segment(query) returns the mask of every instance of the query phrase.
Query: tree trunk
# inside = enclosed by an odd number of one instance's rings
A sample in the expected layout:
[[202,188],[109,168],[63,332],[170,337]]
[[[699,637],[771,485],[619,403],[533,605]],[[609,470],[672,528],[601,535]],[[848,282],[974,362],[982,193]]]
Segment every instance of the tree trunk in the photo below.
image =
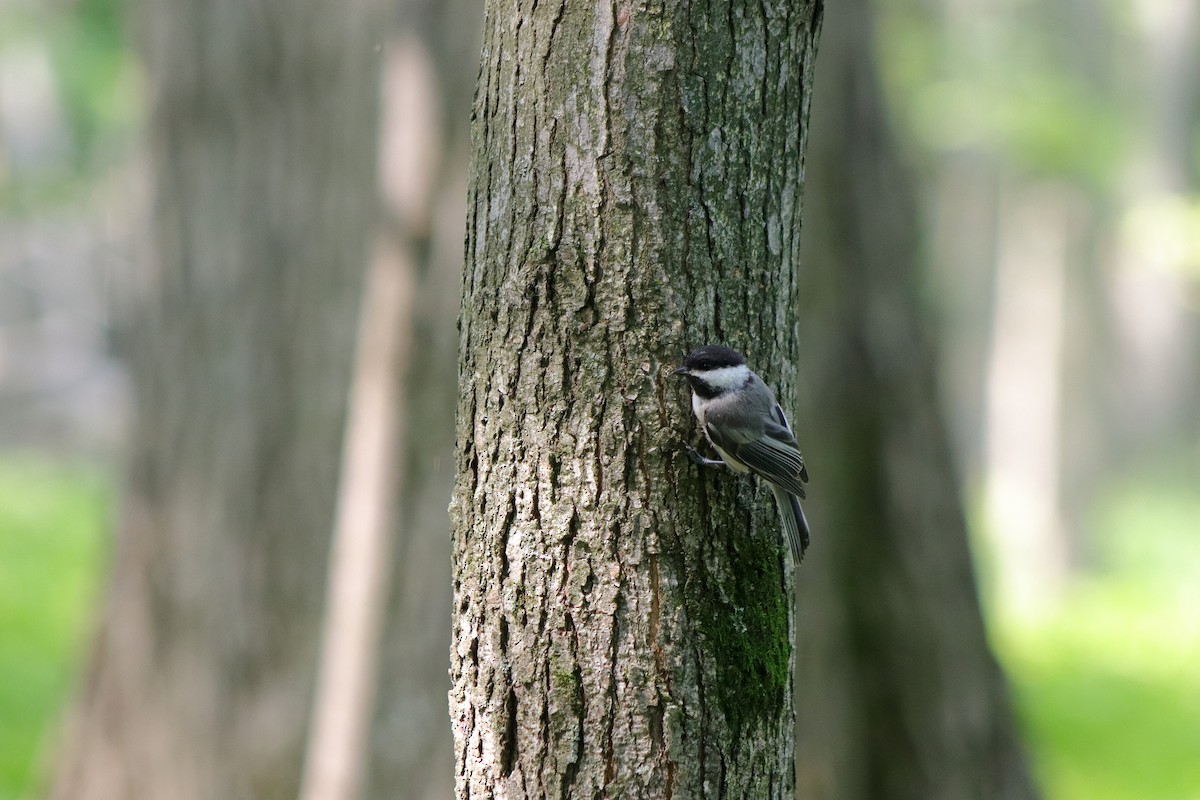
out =
[[348,378],[368,235],[374,220],[377,81],[375,10],[371,2],[305,4],[158,0],[143,8],[151,97],[150,140],[157,188],[150,247],[154,269],[135,330],[132,363],[138,412],[107,608],[84,688],[70,726],[53,796],[75,800],[119,798],[257,798],[295,797],[312,687]]
[[413,268],[412,349],[403,392],[405,451],[399,454],[403,479],[396,485],[394,578],[382,651],[369,773],[364,797],[380,800],[444,800],[453,793],[453,746],[446,720],[447,677],[451,598],[450,541],[447,508],[454,481],[454,415],[457,402],[457,310],[462,269],[466,177],[469,148],[468,124],[483,20],[478,0],[403,0],[396,13],[397,22],[385,65],[382,171],[389,243]]
[[804,305],[800,309],[804,385],[797,433],[812,466],[814,543],[800,591],[798,706],[801,731],[798,743],[799,796],[807,798],[914,800],[1024,800],[1035,797],[1013,721],[1003,677],[989,649],[977,599],[960,498],[933,374],[934,353],[922,331],[918,223],[913,185],[887,124],[870,47],[874,39],[869,1],[849,0],[831,8],[823,40],[815,108],[805,255]]
[[765,486],[693,467],[680,440],[696,438],[685,389],[668,372],[690,347],[715,340],[739,347],[786,398],[794,383],[796,274],[806,121],[820,5],[809,2],[588,6],[561,1],[511,8],[488,2],[475,115],[461,327],[457,481],[452,507],[455,580],[451,705],[459,797],[791,797],[793,780],[791,571],[775,509]]

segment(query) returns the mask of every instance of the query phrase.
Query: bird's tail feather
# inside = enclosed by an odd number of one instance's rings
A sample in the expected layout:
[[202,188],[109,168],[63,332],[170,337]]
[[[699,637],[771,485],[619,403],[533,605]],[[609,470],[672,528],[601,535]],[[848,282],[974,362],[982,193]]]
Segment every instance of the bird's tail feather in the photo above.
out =
[[807,521],[797,498],[784,490],[776,487],[772,487],[780,514],[789,542],[795,564],[800,564],[810,539],[809,529]]

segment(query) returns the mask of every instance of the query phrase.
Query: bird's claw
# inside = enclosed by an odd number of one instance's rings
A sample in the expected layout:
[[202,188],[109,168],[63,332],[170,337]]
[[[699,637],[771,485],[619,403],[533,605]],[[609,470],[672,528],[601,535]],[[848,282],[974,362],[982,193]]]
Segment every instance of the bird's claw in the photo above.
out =
[[709,459],[703,456],[696,448],[689,445],[685,445],[687,456],[695,465],[709,467],[721,466],[725,463],[719,460]]

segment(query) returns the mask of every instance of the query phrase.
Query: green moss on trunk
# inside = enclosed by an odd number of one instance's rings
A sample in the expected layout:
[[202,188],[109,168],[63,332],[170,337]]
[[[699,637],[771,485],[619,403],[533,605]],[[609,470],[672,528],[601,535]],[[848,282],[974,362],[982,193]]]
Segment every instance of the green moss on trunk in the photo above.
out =
[[791,592],[784,590],[780,544],[761,535],[740,535],[724,565],[730,572],[718,575],[701,566],[687,598],[688,608],[702,637],[706,654],[715,666],[718,703],[735,738],[761,721],[768,722],[778,718],[789,688],[791,655],[789,628],[789,607]]

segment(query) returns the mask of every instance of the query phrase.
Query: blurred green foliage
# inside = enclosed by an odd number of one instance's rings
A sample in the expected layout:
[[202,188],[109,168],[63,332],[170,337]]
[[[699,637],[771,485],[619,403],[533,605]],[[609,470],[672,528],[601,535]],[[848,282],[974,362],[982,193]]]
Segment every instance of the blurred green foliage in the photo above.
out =
[[1036,770],[1048,800],[1195,800],[1200,784],[1200,678],[1195,669],[1180,671],[1165,667],[1190,658],[1194,668],[1200,653],[1195,644],[1138,630],[1146,618],[1161,616],[1165,609],[1153,602],[1137,607],[1109,587],[1100,586],[1081,593],[1051,622],[1035,630],[1011,631],[1002,652],[1014,683]]
[[136,120],[140,91],[136,84],[136,61],[124,29],[125,20],[123,0],[81,0],[73,5],[72,13],[56,17],[50,38],[51,50],[65,105],[75,135],[77,168],[84,169],[102,146],[112,146],[129,141]]
[[[988,153],[1016,172],[1033,178],[1061,178],[1099,187],[1111,187],[1125,166],[1133,134],[1127,91],[1113,73],[1112,60],[1092,58],[1091,50],[1117,45],[1108,40],[1121,38],[1120,4],[1097,4],[1078,9],[1079,19],[1054,24],[1049,17],[1069,11],[1026,4],[960,6],[906,0],[880,4],[876,46],[893,116],[904,134],[929,153],[971,149]],[[1089,30],[1078,30],[1086,18]]]
[[79,193],[89,191],[100,172],[127,157],[137,140],[136,132],[144,94],[138,62],[128,35],[124,0],[79,0],[69,3],[0,5],[0,59],[7,50],[31,49],[47,58],[53,74],[52,96],[40,99],[39,104],[56,110],[65,123],[66,150],[50,164],[40,164],[32,173],[21,169],[19,164],[5,164],[5,153],[0,150],[0,211],[19,214],[35,214],[56,206],[78,202]]
[[98,590],[104,558],[111,491],[96,470],[56,465],[31,457],[7,457],[0,461],[0,676],[0,800],[25,797],[42,776],[56,738],[56,721],[67,700],[75,671],[80,666],[92,624],[99,613]]
[[1048,800],[1195,800],[1200,797],[1200,603],[1200,528],[1200,487],[1185,478],[1197,470],[1176,462],[1141,468],[1118,484],[1093,511],[1091,523],[1098,544],[1099,570],[1073,580],[1061,606],[1047,618],[1033,622],[1008,617],[1000,607],[993,615],[997,649],[1014,685],[1031,752]]

